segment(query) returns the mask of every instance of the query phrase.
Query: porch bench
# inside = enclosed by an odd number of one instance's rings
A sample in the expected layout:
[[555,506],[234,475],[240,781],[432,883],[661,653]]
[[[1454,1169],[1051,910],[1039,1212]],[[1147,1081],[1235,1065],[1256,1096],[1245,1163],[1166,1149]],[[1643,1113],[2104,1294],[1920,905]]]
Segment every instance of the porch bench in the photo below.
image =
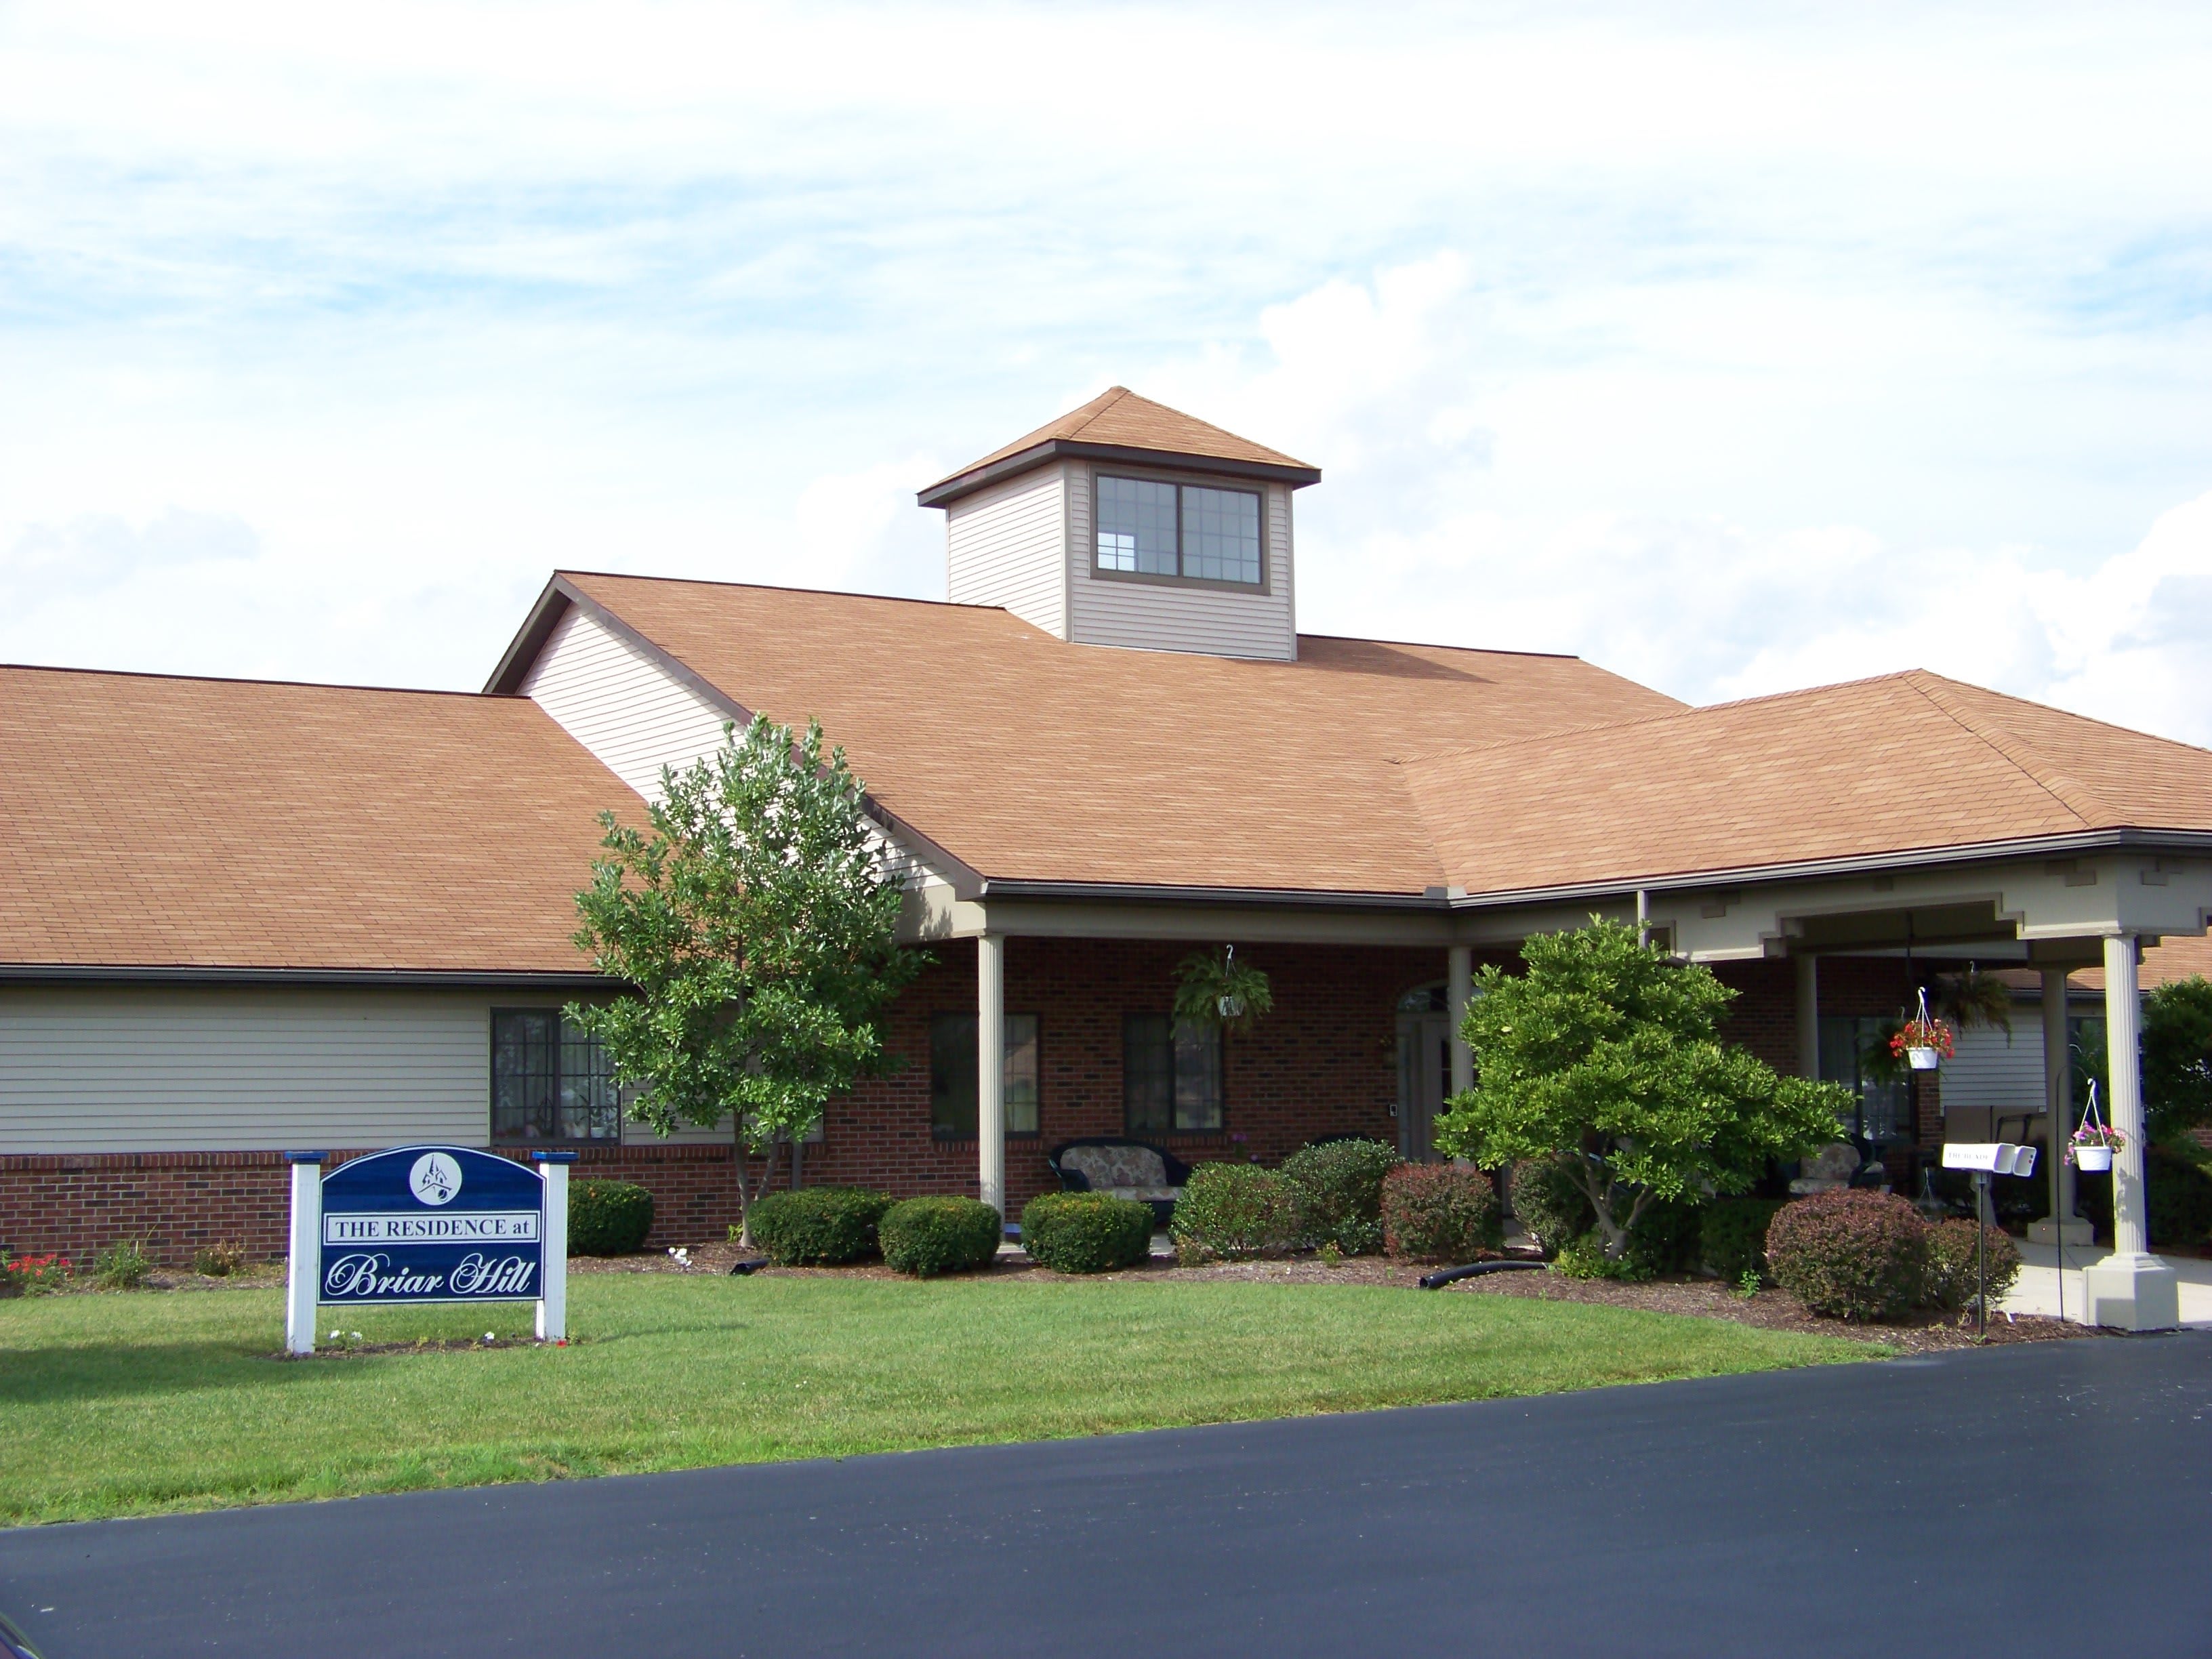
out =
[[1097,1191],[1149,1204],[1159,1228],[1166,1228],[1190,1167],[1157,1146],[1126,1137],[1088,1137],[1070,1140],[1054,1149],[1047,1160],[1066,1192]]

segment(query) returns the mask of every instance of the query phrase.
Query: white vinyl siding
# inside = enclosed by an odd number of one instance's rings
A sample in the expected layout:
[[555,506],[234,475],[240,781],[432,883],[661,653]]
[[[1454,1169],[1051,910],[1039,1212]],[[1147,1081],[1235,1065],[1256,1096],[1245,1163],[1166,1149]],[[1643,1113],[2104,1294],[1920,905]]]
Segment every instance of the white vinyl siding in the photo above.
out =
[[[1066,497],[1070,612],[1066,637],[1081,643],[1285,660],[1296,658],[1290,489],[1280,484],[1264,485],[1266,591],[1246,592],[1094,574],[1091,471],[1086,465],[1071,465]],[[1255,488],[1231,479],[1222,479],[1221,488]]]
[[1066,638],[1066,582],[1063,556],[1065,528],[1063,468],[1048,465],[951,503],[947,509],[948,599],[953,603],[1001,606],[1049,634]]
[[1944,1110],[1990,1110],[2009,1115],[2042,1113],[2046,1107],[2039,1010],[2025,1005],[2014,1016],[2010,1040],[2002,1030],[1972,1029],[1958,1034],[1955,1055],[1942,1065],[1939,1087]]
[[[574,605],[556,623],[520,688],[615,775],[647,800],[659,799],[663,767],[686,768],[721,748],[729,717],[625,639]],[[913,853],[878,828],[878,846],[887,869],[903,872],[910,886],[919,886],[930,874]]]
[[432,1141],[489,1144],[489,1008],[538,1000],[495,994],[322,989],[24,987],[0,988],[0,1152],[66,1152],[356,1148]]
[[728,716],[627,641],[573,605],[557,621],[520,689],[620,779],[645,799],[658,799],[662,767],[688,765],[720,748]]

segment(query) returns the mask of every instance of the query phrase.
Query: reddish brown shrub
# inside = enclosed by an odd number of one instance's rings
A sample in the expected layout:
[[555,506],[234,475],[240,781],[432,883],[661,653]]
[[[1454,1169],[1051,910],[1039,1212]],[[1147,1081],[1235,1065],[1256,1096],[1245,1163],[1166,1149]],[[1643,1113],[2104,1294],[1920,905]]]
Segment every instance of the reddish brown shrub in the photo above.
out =
[[1489,1176],[1479,1170],[1455,1165],[1405,1164],[1391,1168],[1382,1182],[1381,1207],[1386,1248],[1390,1255],[1418,1261],[1467,1264],[1502,1247],[1502,1216]]
[[1766,1233],[1766,1255],[1775,1280],[1815,1312],[1847,1320],[1877,1320],[1897,1317],[1920,1304],[1927,1281],[1928,1228],[1909,1201],[1897,1195],[1852,1189],[1816,1194],[1787,1204],[1776,1214]]

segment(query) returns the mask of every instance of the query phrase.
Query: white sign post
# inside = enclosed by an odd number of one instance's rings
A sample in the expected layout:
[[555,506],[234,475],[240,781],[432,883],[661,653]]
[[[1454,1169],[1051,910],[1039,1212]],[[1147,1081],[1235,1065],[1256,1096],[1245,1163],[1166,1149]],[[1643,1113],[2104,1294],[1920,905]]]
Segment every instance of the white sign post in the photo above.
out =
[[314,1351],[320,1285],[321,1224],[321,1166],[326,1155],[320,1151],[286,1153],[291,1170],[291,1202],[286,1313],[286,1343],[288,1352],[307,1355]]
[[[2032,1176],[2037,1157],[2036,1147],[2010,1143],[1946,1143],[1942,1155],[1944,1168],[1970,1170],[1976,1194],[1978,1297],[1978,1340],[1985,1340],[1987,1327],[1986,1259],[1987,1237],[1990,1226],[1990,1181],[1992,1175]],[[2063,1317],[2063,1270],[2062,1252],[2059,1280]]]
[[537,1305],[537,1335],[541,1341],[563,1342],[566,1339],[566,1263],[568,1254],[568,1167],[578,1156],[573,1152],[535,1152],[532,1157],[539,1165],[544,1184],[543,1207],[543,1265],[541,1270],[541,1296]]

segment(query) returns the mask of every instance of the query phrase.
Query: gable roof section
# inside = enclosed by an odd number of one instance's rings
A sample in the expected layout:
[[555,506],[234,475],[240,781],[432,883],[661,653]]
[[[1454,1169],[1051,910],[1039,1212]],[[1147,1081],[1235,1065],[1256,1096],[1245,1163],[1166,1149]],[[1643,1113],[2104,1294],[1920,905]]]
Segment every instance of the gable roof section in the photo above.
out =
[[1674,714],[1644,722],[1429,755],[1404,765],[1406,783],[1452,882],[1481,895],[1666,881],[1832,860],[2021,842],[2123,828],[2212,832],[2212,753],[1917,672]]
[[1188,465],[1194,459],[1207,463],[1206,470],[1288,483],[1294,488],[1318,482],[1322,473],[1316,468],[1116,386],[1093,400],[974,462],[918,493],[918,501],[924,507],[940,507],[999,480],[1062,454],[1135,463]]
[[10,875],[0,890],[0,966],[318,971],[370,975],[591,975],[592,965],[573,947],[574,900],[598,843],[597,812],[639,807],[638,798],[530,702],[477,696],[9,667],[0,675],[0,852]]
[[1510,738],[1678,710],[1674,701],[1574,659],[1304,635],[1296,662],[1261,661],[1066,644],[995,608],[708,583],[562,572],[559,587],[738,708],[794,725],[817,715],[888,815],[1004,890],[1024,884],[1416,897],[1447,879],[1392,757],[1455,741]]

